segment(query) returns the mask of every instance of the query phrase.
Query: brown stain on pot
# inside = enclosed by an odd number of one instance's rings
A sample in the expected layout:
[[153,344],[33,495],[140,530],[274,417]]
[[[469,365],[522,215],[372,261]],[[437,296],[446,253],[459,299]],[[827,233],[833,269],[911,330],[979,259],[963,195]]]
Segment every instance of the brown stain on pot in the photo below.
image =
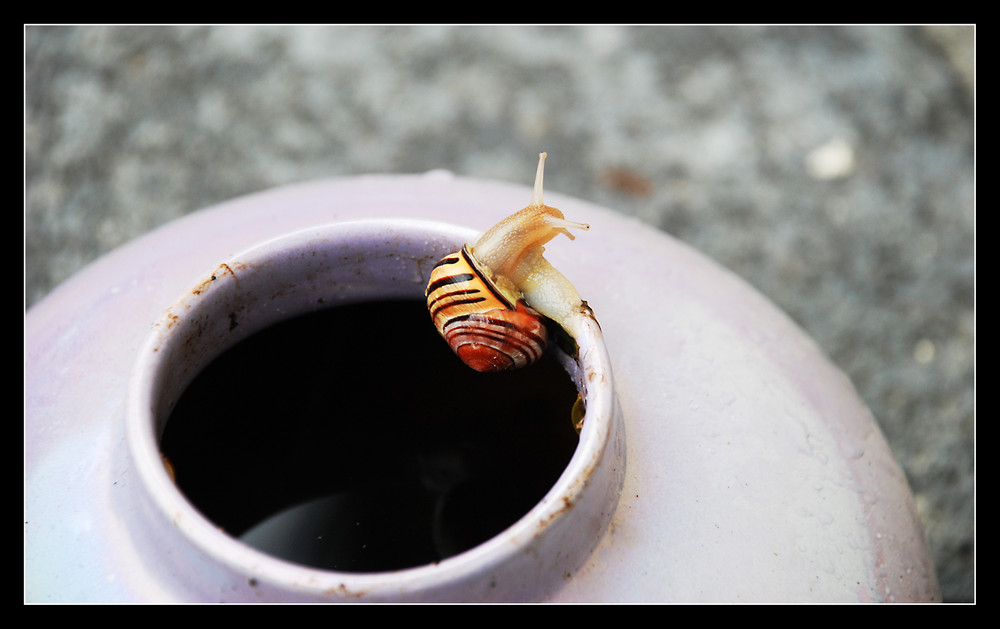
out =
[[195,287],[191,292],[196,295],[200,295],[210,284],[226,274],[230,275],[236,280],[236,275],[231,266],[226,263],[222,263],[209,278],[205,280]]

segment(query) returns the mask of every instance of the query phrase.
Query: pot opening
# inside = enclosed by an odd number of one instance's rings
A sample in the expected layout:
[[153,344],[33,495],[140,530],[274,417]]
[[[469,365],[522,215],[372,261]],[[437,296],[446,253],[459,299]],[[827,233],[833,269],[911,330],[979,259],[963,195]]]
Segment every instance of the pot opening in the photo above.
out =
[[[436,222],[376,219],[324,225],[281,236],[235,255],[191,285],[162,315],[140,352],[130,385],[126,428],[136,511],[145,515],[135,539],[159,569],[203,576],[189,585],[191,598],[205,596],[202,587],[225,587],[221,600],[372,601],[534,600],[558,588],[584,562],[609,525],[624,479],[624,438],[609,361],[597,322],[583,326],[576,359],[552,347],[539,362],[524,369],[496,374],[478,373],[460,363],[436,332],[422,296],[434,264],[476,235],[471,230]],[[581,407],[587,410],[581,432],[575,429]]]
[[[160,450],[171,463],[177,488],[207,519],[230,535],[270,555],[310,567],[347,572],[391,571],[432,563],[474,547],[506,529],[533,508],[554,485],[572,457],[579,441],[571,419],[578,389],[552,351],[529,368],[496,374],[480,374],[462,365],[436,333],[421,299],[388,299],[346,304],[296,315],[263,328],[213,357],[188,384],[161,424]],[[221,309],[219,329],[226,329],[227,309]]]

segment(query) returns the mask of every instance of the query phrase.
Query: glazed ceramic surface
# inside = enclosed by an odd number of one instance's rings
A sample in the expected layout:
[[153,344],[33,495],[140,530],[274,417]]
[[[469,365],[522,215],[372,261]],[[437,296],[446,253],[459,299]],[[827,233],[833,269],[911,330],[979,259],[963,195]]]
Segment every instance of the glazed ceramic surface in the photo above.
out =
[[[597,315],[611,362],[623,424],[625,470],[621,492],[605,532],[589,542],[584,560],[557,585],[507,598],[562,602],[757,602],[938,600],[937,586],[909,488],[878,427],[848,380],[785,315],[741,280],[675,239],[609,211],[549,192],[545,201],[592,228],[573,242],[552,242],[545,256],[574,282]],[[236,254],[283,235],[324,225],[374,219],[431,221],[478,233],[527,203],[528,187],[456,178],[440,171],[421,176],[377,176],[316,182],[261,193],[198,212],[155,231],[102,258],[56,290],[26,314],[25,331],[25,597],[32,602],[129,602],[244,599],[232,592],[255,579],[240,562],[222,563],[200,551],[165,571],[154,548],[158,525],[136,532],[150,516],[125,496],[147,486],[147,473],[136,467],[127,430],[129,384],[156,322],[198,280]],[[476,601],[477,595],[446,579],[434,587],[439,596]],[[410,282],[421,293],[424,270],[413,267]],[[279,587],[274,598],[297,600]],[[477,549],[459,557],[476,564]],[[336,591],[319,600],[345,600]],[[310,590],[299,600],[317,600]]]
[[[586,405],[586,421],[569,464],[538,505],[499,534],[462,553],[416,567],[363,574],[310,568],[269,556],[228,535],[192,507],[167,474],[160,459],[159,437],[174,407],[193,378],[226,349],[270,326],[308,312],[356,303],[413,298],[418,302],[436,261],[476,233],[440,223],[402,219],[344,221],[294,232],[239,252],[194,283],[157,321],[132,373],[126,407],[125,430],[132,490],[114,505],[119,512],[143,514],[129,524],[136,548],[160,567],[163,576],[187,588],[181,598],[240,601],[526,601],[558,592],[567,574],[576,573],[607,528],[621,491],[625,467],[623,425],[613,392],[613,378],[598,324],[589,321],[578,337],[579,359],[573,360],[563,354],[563,364]],[[372,375],[385,395],[405,395],[408,384],[393,385],[392,379],[412,380],[416,377],[394,363]],[[303,528],[282,513],[274,539],[301,537]],[[268,423],[295,431],[282,417],[271,417]],[[247,469],[242,484],[253,483],[254,471]],[[327,421],[353,421],[333,413]],[[333,457],[337,445],[330,442],[326,457]],[[331,460],[319,472],[331,474]],[[570,432],[569,409],[563,425]],[[336,382],[328,382],[323,389],[337,388]],[[275,390],[273,396],[289,395],[287,391]],[[517,452],[504,459],[518,460]]]

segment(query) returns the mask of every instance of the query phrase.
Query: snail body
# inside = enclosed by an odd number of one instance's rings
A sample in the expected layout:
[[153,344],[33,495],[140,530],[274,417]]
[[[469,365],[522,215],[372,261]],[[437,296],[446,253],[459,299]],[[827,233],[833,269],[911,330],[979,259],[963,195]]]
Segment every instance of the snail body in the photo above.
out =
[[544,245],[561,233],[574,240],[570,229],[589,229],[589,225],[566,220],[560,210],[543,204],[542,193],[545,154],[541,152],[531,201],[528,206],[504,219],[489,229],[474,243],[444,257],[433,269],[425,294],[432,319],[438,331],[463,362],[477,371],[495,371],[526,366],[541,357],[549,338],[545,319],[558,324],[567,335],[576,339],[580,317],[593,317],[592,313],[571,282],[543,258]]

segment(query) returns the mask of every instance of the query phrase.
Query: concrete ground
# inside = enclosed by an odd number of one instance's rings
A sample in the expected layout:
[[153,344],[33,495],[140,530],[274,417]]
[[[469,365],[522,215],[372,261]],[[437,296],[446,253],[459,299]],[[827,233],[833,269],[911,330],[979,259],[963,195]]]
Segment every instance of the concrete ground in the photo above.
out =
[[848,374],[878,418],[915,491],[946,601],[974,601],[974,352],[975,348],[974,217],[974,27],[281,27],[28,27],[25,31],[25,293],[27,307],[100,255],[163,223],[215,203],[278,185],[322,177],[368,173],[415,173],[443,167],[457,174],[529,184],[538,151],[549,152],[545,187],[637,217],[695,246],[749,281],[790,314]]

